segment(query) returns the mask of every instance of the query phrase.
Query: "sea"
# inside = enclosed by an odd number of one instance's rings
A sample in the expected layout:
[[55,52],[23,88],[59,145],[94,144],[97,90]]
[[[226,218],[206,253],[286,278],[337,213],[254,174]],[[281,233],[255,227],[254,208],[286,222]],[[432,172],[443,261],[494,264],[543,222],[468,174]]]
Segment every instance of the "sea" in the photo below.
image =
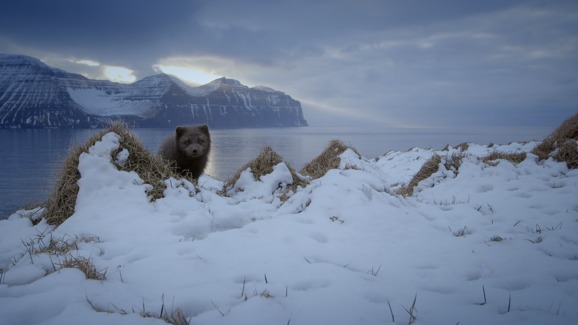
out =
[[[219,180],[225,181],[232,176],[244,165],[255,158],[264,147],[269,145],[293,167],[298,170],[321,153],[331,140],[337,139],[354,148],[365,158],[375,158],[391,151],[406,151],[414,147],[440,149],[448,145],[456,146],[465,142],[480,144],[503,144],[536,140],[542,140],[552,132],[552,128],[403,128],[371,127],[299,127],[297,128],[221,129],[211,130],[212,146],[206,173]],[[19,130],[13,129],[0,129],[0,219],[6,218],[20,208],[37,204],[46,200],[54,185],[56,178],[71,147],[84,144],[98,130],[42,129]],[[163,139],[173,133],[174,129],[155,129],[137,128],[132,130],[141,140],[145,147],[155,153]]]

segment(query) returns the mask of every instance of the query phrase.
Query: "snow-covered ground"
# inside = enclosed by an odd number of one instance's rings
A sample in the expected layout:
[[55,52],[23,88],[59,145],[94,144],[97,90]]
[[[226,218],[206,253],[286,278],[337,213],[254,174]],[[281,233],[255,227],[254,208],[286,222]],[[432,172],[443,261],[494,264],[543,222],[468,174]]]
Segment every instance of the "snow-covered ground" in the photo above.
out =
[[[407,182],[435,152],[445,158],[455,152],[414,149],[407,152],[391,152],[375,160],[359,158],[350,149],[341,155],[343,165],[293,193],[283,202],[279,196],[292,178],[283,162],[272,173],[254,181],[247,170],[227,197],[217,194],[223,183],[207,176],[200,177],[198,189],[186,181],[170,179],[164,198],[149,203],[144,185],[136,173],[116,170],[110,154],[118,145],[118,135],[109,133],[79,160],[81,176],[75,214],[56,229],[42,221],[36,225],[22,215],[33,213],[23,210],[0,222],[0,323],[7,324],[164,324],[163,320],[142,315],[174,315],[178,309],[193,324],[578,324],[578,170],[568,170],[563,162],[539,161],[530,152],[536,143],[485,146],[469,144],[457,174],[441,166],[438,172],[420,183],[410,198],[396,195],[394,191]],[[502,159],[491,165],[477,159],[495,151],[527,153],[527,158],[517,165]],[[62,268],[70,261],[91,261],[105,280],[88,279],[78,268]]]

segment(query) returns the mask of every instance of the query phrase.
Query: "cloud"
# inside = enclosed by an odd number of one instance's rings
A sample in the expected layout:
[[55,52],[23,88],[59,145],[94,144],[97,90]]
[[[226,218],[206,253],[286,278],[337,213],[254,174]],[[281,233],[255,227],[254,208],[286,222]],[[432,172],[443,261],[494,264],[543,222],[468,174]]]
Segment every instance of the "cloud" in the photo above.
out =
[[96,67],[100,66],[100,63],[96,61],[88,59],[81,59],[69,58],[68,60],[73,63],[85,65],[92,67]]
[[210,82],[220,77],[219,76],[208,73],[203,68],[182,66],[183,65],[155,65],[154,68],[156,70],[160,73],[163,73],[175,76],[181,80],[196,86],[202,85]]
[[215,56],[171,56],[159,59],[152,67],[157,72],[167,73],[178,77],[185,81],[191,82],[195,84],[205,84],[223,76],[228,77],[239,75],[232,60]]
[[[574,1],[469,1],[453,0],[435,1],[331,0],[309,1],[222,0],[200,1],[178,0],[76,1],[6,0],[0,13],[0,52],[22,52],[43,59],[46,63],[87,76],[105,77],[103,70],[105,66],[123,67],[139,78],[161,71],[174,74],[196,71],[211,76],[224,76],[237,79],[250,86],[265,85],[285,92],[302,101],[307,116],[307,107],[323,121],[332,120],[416,126],[439,125],[557,125],[564,119],[575,113],[578,100],[578,77],[572,68],[578,65],[578,3]],[[66,58],[81,58],[69,63]],[[86,65],[97,61],[101,66]]]
[[134,76],[134,72],[130,69],[124,67],[114,66],[104,66],[103,73],[106,78],[114,82],[125,83],[131,83],[136,81],[136,77]]

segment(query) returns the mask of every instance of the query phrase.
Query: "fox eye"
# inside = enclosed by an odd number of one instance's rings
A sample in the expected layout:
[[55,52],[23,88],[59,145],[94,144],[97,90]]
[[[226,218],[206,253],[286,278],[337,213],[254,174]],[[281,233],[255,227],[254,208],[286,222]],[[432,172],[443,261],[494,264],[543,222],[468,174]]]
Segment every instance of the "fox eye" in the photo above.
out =
[[198,139],[197,143],[202,145],[204,142],[204,140],[202,139]]
[[184,146],[187,146],[191,144],[191,141],[187,139],[188,140],[184,140],[183,143]]

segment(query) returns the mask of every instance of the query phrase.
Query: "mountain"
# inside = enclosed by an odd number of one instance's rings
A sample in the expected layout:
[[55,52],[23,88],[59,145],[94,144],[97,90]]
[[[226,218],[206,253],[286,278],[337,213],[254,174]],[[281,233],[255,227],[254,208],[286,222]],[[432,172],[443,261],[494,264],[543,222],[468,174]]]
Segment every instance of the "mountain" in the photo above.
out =
[[0,54],[0,128],[92,128],[108,126],[112,120],[121,120],[134,127],[172,127],[177,125],[205,123],[214,128],[273,127],[307,126],[300,102],[281,92],[265,87],[248,87],[233,79],[220,78],[200,87],[191,87],[174,77],[164,74],[150,76],[131,84],[123,84],[100,80],[92,80],[85,77],[48,66],[37,59],[28,56]]

